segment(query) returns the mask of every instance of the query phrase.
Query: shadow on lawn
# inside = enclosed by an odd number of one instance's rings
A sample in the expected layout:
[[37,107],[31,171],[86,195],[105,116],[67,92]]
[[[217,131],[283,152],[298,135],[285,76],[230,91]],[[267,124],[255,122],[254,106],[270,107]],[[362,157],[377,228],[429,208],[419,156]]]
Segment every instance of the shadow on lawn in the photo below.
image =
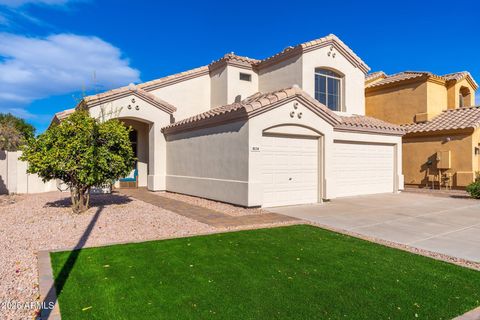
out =
[[[90,235],[99,217],[105,206],[102,203],[97,209],[89,224],[85,230],[83,234],[68,257],[60,272],[54,281],[54,285],[50,288],[48,293],[43,301],[46,306],[51,302],[58,303],[58,297],[61,293],[66,282],[71,272],[72,271],[80,253],[80,251],[84,246]],[[41,319],[48,319],[53,309],[46,308],[41,310]],[[122,198],[124,197],[116,196]]]

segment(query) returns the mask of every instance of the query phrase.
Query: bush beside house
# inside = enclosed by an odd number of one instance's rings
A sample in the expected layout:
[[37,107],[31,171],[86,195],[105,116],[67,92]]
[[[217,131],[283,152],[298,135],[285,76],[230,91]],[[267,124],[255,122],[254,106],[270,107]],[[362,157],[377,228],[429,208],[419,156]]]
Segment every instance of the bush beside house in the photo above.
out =
[[130,129],[125,127],[119,120],[112,120],[101,122],[94,119],[85,111],[77,111],[57,125],[53,125],[36,139],[32,139],[24,149],[21,160],[29,162],[28,172],[37,174],[45,181],[55,179],[59,179],[69,186],[72,202],[72,209],[76,214],[88,210],[90,189],[95,186],[111,183],[123,176],[129,174],[133,167],[135,161],[129,137]]

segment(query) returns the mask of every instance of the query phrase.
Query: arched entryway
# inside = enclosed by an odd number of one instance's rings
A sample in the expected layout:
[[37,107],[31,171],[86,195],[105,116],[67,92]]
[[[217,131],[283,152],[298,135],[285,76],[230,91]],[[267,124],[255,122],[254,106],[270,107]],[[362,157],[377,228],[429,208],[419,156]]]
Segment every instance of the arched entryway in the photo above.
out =
[[151,124],[138,119],[128,118],[121,118],[119,119],[125,126],[133,128],[129,135],[134,155],[137,159],[135,166],[127,177],[122,178],[116,183],[116,187],[123,188],[148,187],[149,161],[149,132]]

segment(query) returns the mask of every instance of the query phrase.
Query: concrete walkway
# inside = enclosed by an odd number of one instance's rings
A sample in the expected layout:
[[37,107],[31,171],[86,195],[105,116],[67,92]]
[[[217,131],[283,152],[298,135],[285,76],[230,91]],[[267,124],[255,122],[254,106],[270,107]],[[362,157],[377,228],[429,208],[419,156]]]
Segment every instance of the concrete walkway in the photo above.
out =
[[270,208],[266,210],[310,221],[335,228],[346,230],[360,234],[448,255],[480,263],[480,201],[476,200],[429,196],[424,194],[407,193],[399,194],[386,194],[335,199],[324,204]]
[[215,227],[231,227],[264,224],[300,221],[297,218],[279,214],[273,213],[238,216],[230,216],[220,212],[197,206],[180,201],[164,197],[149,191],[144,188],[140,188],[136,189],[120,189],[119,192],[137,199],[165,209],[178,214],[198,221]]

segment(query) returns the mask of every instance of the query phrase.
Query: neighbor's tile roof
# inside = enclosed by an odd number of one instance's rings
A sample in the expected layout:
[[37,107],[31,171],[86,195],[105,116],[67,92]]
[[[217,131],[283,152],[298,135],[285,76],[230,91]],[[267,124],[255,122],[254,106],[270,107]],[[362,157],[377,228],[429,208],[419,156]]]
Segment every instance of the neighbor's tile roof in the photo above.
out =
[[406,72],[402,72],[388,76],[381,80],[376,82],[371,83],[366,85],[366,88],[370,88],[377,87],[389,84],[403,81],[417,78],[434,76],[433,75],[433,74],[429,72],[424,72],[404,71]]
[[162,129],[163,132],[168,133],[192,129],[208,124],[241,119],[246,119],[254,115],[267,111],[276,104],[295,97],[301,97],[306,105],[310,105],[315,113],[319,115],[328,122],[336,129],[346,131],[359,131],[403,135],[405,130],[402,127],[369,117],[356,115],[352,116],[340,116],[335,113],[319,102],[311,97],[297,86],[266,93],[257,93],[247,98],[240,102],[218,107],[202,113],[171,124]]
[[368,82],[379,78],[386,77],[388,76],[382,71],[377,71],[375,72],[370,73],[365,76],[365,81]]
[[447,110],[442,112],[442,113],[431,120],[424,123],[418,123],[405,126],[408,133],[415,133],[430,132],[444,130],[454,130],[470,128],[476,128],[480,127],[480,107],[476,106],[477,107],[469,107]]
[[[465,71],[448,74],[442,76],[434,74],[430,72],[420,71],[406,71],[387,76],[381,71],[378,72],[374,72],[366,75],[365,80],[366,84],[365,88],[372,88],[403,81],[412,79],[421,78],[428,78],[430,77],[445,81],[451,81],[453,80],[458,81],[466,77],[468,77],[473,82],[475,89],[479,88],[477,84],[469,72]],[[368,83],[375,79],[381,77],[381,74],[383,74],[384,78],[378,82]]]
[[467,77],[469,77],[476,87],[478,88],[478,84],[477,83],[468,71],[464,71],[460,72],[457,72],[443,75],[442,78],[443,78],[447,81],[455,80],[458,81],[463,79]]

